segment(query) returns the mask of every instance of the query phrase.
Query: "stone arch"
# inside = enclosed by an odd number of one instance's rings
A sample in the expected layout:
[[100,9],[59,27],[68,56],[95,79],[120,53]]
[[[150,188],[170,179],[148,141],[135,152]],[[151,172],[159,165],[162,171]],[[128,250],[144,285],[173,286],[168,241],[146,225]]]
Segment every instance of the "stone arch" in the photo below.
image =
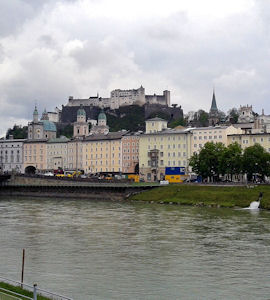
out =
[[138,162],[135,166],[134,171],[135,174],[139,174],[139,164]]
[[36,173],[36,168],[33,166],[27,166],[25,169],[25,174],[32,175]]

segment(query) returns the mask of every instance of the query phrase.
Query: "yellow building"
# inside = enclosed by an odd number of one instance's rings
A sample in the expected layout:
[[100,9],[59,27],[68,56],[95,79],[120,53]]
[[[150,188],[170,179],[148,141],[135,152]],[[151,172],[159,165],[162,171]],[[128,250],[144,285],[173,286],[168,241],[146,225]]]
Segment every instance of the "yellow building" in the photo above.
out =
[[67,161],[67,170],[82,170],[83,168],[83,144],[82,139],[76,138],[78,139],[73,139],[67,142],[67,156],[68,154]]
[[47,141],[46,139],[42,140],[40,139],[38,140],[27,140],[24,142],[23,149],[24,160],[23,167],[24,172],[27,173],[43,172],[47,170],[48,169],[47,164]]
[[221,126],[207,127],[193,128],[189,129],[190,133],[192,134],[191,141],[191,154],[195,153],[193,152],[199,153],[200,149],[204,147],[205,143],[210,142],[218,143],[219,142],[223,143],[226,147],[228,144],[228,135],[235,134],[241,134],[242,130],[231,125],[232,126]]
[[69,139],[63,136],[63,137],[52,139],[47,142],[47,165],[48,169],[53,170],[57,170],[58,168],[67,169],[68,169],[68,143]]
[[236,134],[228,135],[228,144],[230,144],[236,142],[241,145],[242,149],[252,146],[257,143],[258,144],[260,144],[266,151],[270,152],[270,133],[251,133],[249,134]]
[[167,129],[167,121],[157,117],[151,119],[149,119],[145,121],[146,125],[146,129],[145,133],[150,133],[161,132],[163,130]]
[[163,180],[165,177],[165,167],[187,167],[191,149],[190,140],[190,134],[188,130],[184,129],[167,129],[167,122],[159,118],[155,118],[147,121],[148,123],[146,133],[140,136],[139,151],[139,161],[140,177],[146,181],[150,181]]
[[89,174],[104,173],[122,173],[122,136],[126,133],[122,132],[113,132],[106,135],[102,134],[89,136],[85,138],[82,144],[82,165],[85,172]]

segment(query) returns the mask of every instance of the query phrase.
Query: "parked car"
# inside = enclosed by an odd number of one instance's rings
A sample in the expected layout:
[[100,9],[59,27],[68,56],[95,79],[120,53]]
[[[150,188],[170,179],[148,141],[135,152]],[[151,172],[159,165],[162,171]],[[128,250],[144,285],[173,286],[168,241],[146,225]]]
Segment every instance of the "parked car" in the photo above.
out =
[[55,175],[51,172],[47,172],[43,174],[45,175],[43,176],[53,176]]

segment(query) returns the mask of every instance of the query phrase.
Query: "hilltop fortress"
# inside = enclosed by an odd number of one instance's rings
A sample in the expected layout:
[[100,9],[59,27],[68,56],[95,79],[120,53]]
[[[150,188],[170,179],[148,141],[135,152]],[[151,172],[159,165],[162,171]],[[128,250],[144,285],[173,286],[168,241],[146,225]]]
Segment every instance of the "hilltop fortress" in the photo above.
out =
[[142,85],[140,88],[127,90],[116,89],[111,92],[110,98],[103,98],[98,95],[93,97],[89,97],[88,99],[75,99],[71,95],[68,100],[67,106],[81,106],[79,105],[88,106],[94,106],[102,108],[110,108],[111,110],[118,109],[123,106],[136,105],[142,106],[146,104],[159,104],[165,106],[170,106],[170,91],[167,90],[163,91],[163,95],[155,95],[157,94],[149,95],[145,95],[145,90]]
[[111,91],[109,98],[100,97],[98,93],[97,96],[81,99],[70,96],[66,105],[62,105],[62,109],[59,112],[59,122],[64,124],[76,122],[76,115],[78,108],[82,106],[86,113],[87,120],[96,119],[101,108],[108,114],[115,117],[121,119],[134,111],[134,107],[137,106],[144,119],[151,117],[155,114],[161,114],[167,117],[168,120],[175,120],[183,118],[183,110],[175,105],[171,105],[170,91],[166,90],[160,95],[155,94],[151,95],[145,95],[145,88],[142,86],[137,89],[131,89],[127,90],[117,89]]

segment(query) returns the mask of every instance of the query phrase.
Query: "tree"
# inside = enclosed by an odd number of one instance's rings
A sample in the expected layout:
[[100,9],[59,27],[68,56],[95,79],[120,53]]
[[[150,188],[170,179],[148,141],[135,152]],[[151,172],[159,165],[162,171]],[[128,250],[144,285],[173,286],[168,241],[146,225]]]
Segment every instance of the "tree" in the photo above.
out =
[[220,168],[222,176],[226,174],[230,175],[230,179],[232,180],[233,175],[236,175],[241,173],[242,169],[242,150],[241,146],[237,143],[234,143],[229,145],[229,146],[225,148],[221,158],[221,162]]
[[270,155],[261,145],[257,144],[254,145],[249,147],[248,147],[244,150],[243,157],[243,172],[246,173],[249,181],[252,180],[254,175],[255,175],[259,176],[264,182],[264,177],[270,175]]
[[28,128],[28,126],[23,126],[23,127],[20,125],[16,125],[16,124],[12,127],[14,128],[10,128],[7,130],[6,137],[7,138],[11,135],[13,135],[13,138],[16,139],[23,139],[27,138]]
[[57,133],[57,137],[64,136],[68,137],[66,138],[71,138],[73,135],[73,125],[71,124],[67,124],[66,126],[58,128]]
[[237,109],[235,108],[233,108],[229,110],[227,114],[228,114],[228,118],[231,124],[236,124],[238,122],[239,114]]
[[202,176],[204,179],[209,177],[212,181],[217,181],[222,171],[221,168],[221,163],[223,154],[225,150],[225,146],[221,143],[217,143],[209,142],[204,145],[199,154],[195,153],[190,159],[188,164],[192,167],[193,171]]
[[200,124],[200,126],[204,127],[208,126],[209,114],[203,110],[200,110],[197,112],[198,116],[198,120]]
[[185,119],[182,118],[178,118],[180,119],[174,120],[168,124],[169,129],[170,128],[174,128],[180,125],[182,126],[186,126],[186,124],[187,124]]

